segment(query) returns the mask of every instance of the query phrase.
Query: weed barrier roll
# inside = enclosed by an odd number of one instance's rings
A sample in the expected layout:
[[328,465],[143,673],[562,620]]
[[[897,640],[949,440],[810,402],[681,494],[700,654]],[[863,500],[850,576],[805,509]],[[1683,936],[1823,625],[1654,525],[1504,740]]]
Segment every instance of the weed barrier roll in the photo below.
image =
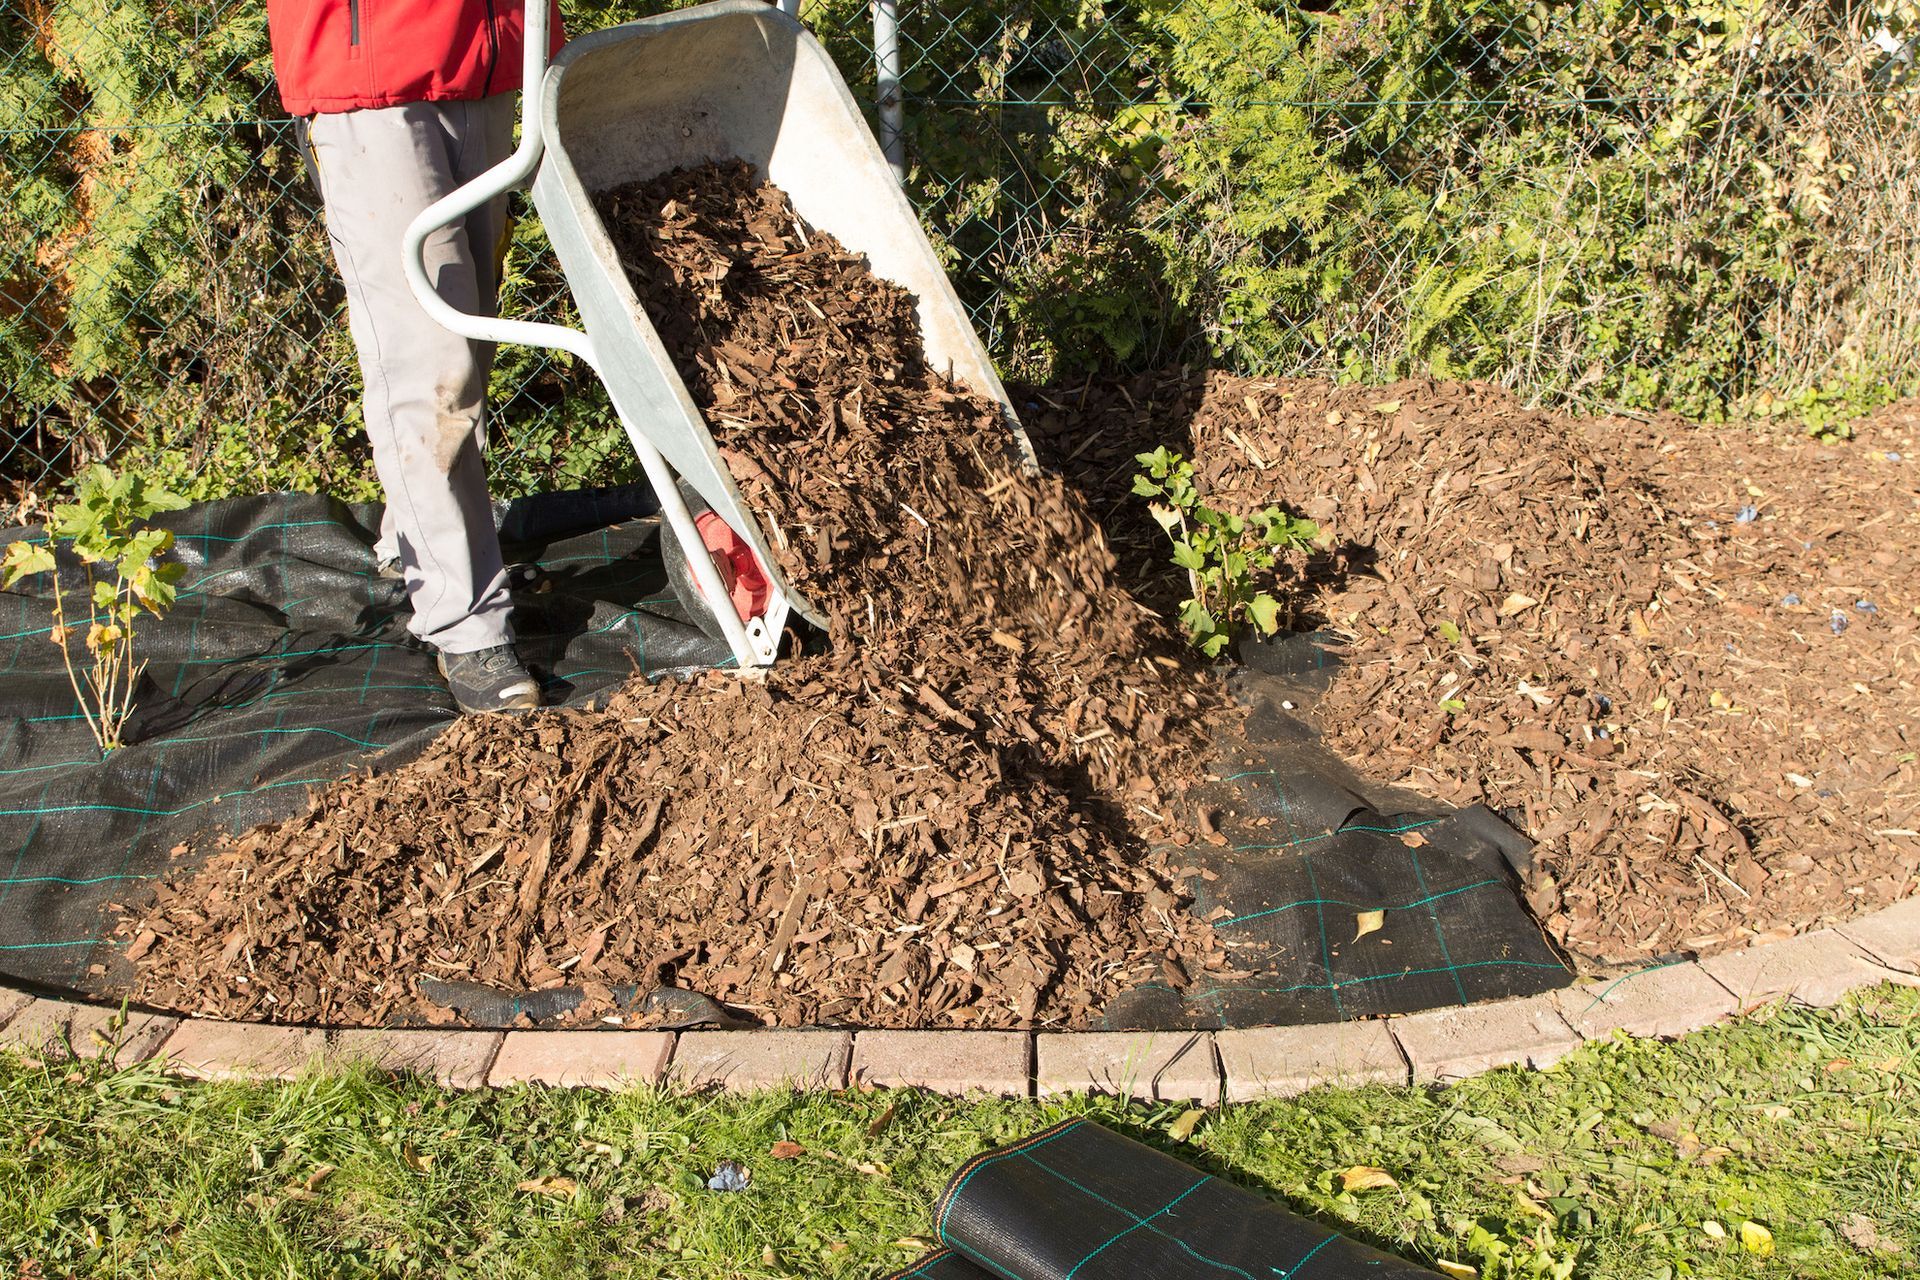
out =
[[1088,1120],[1074,1119],[977,1156],[958,1170],[936,1205],[936,1231],[943,1247],[888,1280],[1229,1280],[1391,1280],[1436,1274],[1327,1229],[1252,1193]]

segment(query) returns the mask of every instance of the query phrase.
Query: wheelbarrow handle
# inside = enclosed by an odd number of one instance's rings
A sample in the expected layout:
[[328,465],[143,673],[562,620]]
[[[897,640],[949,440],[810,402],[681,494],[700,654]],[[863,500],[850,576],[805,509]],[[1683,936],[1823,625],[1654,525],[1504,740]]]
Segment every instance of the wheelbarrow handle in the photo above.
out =
[[497,343],[506,342],[563,350],[580,358],[599,372],[591,341],[585,332],[561,325],[504,319],[461,312],[441,298],[427,272],[424,255],[427,236],[497,197],[524,186],[540,164],[545,144],[538,120],[537,90],[547,70],[549,11],[547,0],[535,0],[525,5],[522,87],[522,137],[513,155],[429,206],[405,230],[402,249],[403,265],[409,285],[425,312],[444,328],[470,339]]

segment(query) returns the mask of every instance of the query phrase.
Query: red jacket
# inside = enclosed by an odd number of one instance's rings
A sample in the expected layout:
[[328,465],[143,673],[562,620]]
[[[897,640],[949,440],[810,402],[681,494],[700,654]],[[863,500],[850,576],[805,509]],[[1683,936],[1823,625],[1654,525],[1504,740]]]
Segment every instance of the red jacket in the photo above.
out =
[[[274,65],[282,100],[289,113],[302,116],[418,102],[477,99],[520,88],[524,0],[267,0]],[[549,23],[554,51],[564,42],[556,0]]]

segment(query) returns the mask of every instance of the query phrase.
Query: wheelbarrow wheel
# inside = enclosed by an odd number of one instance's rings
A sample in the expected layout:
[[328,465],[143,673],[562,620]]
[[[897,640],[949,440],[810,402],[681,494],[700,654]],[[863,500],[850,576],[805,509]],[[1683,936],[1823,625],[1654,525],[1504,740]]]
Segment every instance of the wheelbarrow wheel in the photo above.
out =
[[[682,482],[678,488],[730,597],[717,607],[731,607],[743,623],[764,611],[771,588],[750,547],[688,486]],[[713,605],[706,597],[695,578],[686,552],[670,523],[663,517],[660,525],[661,553],[666,574],[675,598],[688,617],[708,638],[726,639]]]
[[[660,524],[660,544],[662,560],[670,587],[676,600],[687,617],[704,635],[717,640],[724,640],[724,635],[717,618],[695,581],[685,551],[671,524],[663,517]],[[695,505],[698,500],[682,485],[683,494],[687,495],[689,511],[697,518],[706,509],[704,504]]]

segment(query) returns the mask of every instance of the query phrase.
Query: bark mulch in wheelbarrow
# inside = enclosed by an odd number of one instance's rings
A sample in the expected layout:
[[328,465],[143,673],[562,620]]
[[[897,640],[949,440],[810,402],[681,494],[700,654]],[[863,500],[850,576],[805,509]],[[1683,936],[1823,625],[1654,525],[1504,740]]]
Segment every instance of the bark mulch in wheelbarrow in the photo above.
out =
[[720,674],[626,687],[603,712],[464,720],[405,769],[335,785],[304,816],[239,836],[125,922],[143,1002],[226,1017],[347,1024],[448,1017],[416,993],[419,977],[484,983],[509,992],[574,985],[589,993],[578,1017],[605,1014],[618,984],[687,988],[783,1025],[846,1020],[874,1026],[1083,1024],[1117,993],[1147,980],[1184,982],[1227,969],[1208,928],[1183,909],[1178,869],[1147,855],[1149,841],[1185,842],[1174,779],[1192,777],[1225,697],[1116,582],[1097,524],[1060,480],[1019,475],[996,406],[955,389],[925,369],[911,302],[736,166],[676,175],[606,196],[602,216],[752,506],[766,513],[790,579],[831,619],[832,651],[782,664],[763,679]]
[[1885,410],[1845,445],[1824,446],[1787,430],[1565,417],[1528,409],[1497,388],[1420,382],[1372,389],[1175,374],[1030,395],[1026,417],[1037,442],[1089,493],[1131,578],[1162,580],[1142,597],[1168,604],[1181,587],[1165,570],[1165,539],[1128,496],[1135,450],[1165,443],[1190,451],[1217,506],[1248,511],[1282,500],[1321,522],[1328,545],[1289,586],[1292,605],[1340,646],[1345,663],[1315,713],[1328,741],[1366,773],[1456,804],[1487,802],[1538,841],[1529,898],[1550,931],[1587,965],[1634,964],[1677,951],[1710,951],[1865,911],[1915,891],[1920,861],[1920,466],[1914,405]]

